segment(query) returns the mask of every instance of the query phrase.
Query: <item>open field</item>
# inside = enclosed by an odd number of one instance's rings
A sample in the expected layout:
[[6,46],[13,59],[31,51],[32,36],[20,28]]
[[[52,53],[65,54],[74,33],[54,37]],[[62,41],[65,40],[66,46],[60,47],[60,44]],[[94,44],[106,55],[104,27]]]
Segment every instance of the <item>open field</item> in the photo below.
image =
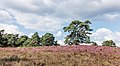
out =
[[0,66],[120,66],[120,48],[110,47],[94,46],[86,46],[82,45],[80,46],[58,46],[44,47],[28,48],[0,48]]

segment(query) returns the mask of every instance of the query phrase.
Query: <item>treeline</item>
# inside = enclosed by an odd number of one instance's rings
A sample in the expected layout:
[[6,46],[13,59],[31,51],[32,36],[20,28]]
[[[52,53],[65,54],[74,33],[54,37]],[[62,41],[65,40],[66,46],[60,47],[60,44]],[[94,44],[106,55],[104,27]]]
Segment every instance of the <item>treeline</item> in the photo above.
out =
[[25,35],[19,36],[19,34],[6,34],[8,33],[4,34],[4,30],[0,30],[0,47],[29,47],[42,46],[56,46],[60,44],[57,44],[57,41],[55,41],[55,38],[53,34],[49,33],[47,33],[41,37],[38,35],[38,32],[35,32],[31,37],[30,39],[29,37]]
[[[21,47],[19,46],[24,47],[28,47],[43,46],[57,46],[59,45],[55,39],[54,35],[51,33],[47,33],[41,37],[39,37],[38,32],[35,32],[30,39],[29,37],[25,35],[21,36],[18,35],[20,34],[4,34],[4,30],[1,30],[0,33],[0,47]],[[75,20],[73,21],[67,26],[63,28],[64,32],[67,32],[68,34],[65,38],[64,44],[65,43],[67,45],[80,45],[82,43],[92,43],[92,45],[97,46],[98,46],[96,42],[90,40],[90,35],[93,33],[90,31],[93,31],[93,29],[91,29],[90,24],[93,24],[88,20],[87,20],[83,22],[78,20]],[[107,46],[116,47],[116,45],[114,41],[110,40],[105,40],[107,41],[103,41],[102,46]]]

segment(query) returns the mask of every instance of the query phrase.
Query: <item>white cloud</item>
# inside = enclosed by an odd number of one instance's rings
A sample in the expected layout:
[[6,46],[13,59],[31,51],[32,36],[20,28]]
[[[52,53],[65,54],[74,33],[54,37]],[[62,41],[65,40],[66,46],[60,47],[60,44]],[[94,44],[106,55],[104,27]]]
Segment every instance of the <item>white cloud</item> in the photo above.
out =
[[0,23],[0,30],[3,30],[4,28],[6,34],[7,33],[12,34],[10,33],[17,34],[24,34],[20,31],[19,30],[18,26],[8,24],[4,24]]
[[9,8],[18,10],[26,12],[27,11],[32,11],[36,10],[36,6],[32,4],[32,0],[25,0],[27,1],[21,0],[3,0],[5,1],[1,0],[0,1],[1,5],[3,5],[3,8]]
[[0,10],[0,23],[2,23],[6,24],[11,23],[12,17],[9,13],[8,11],[1,9]]
[[107,19],[110,21],[115,21],[119,19],[120,19],[120,14],[106,14]]
[[22,14],[24,13],[20,14],[22,13],[16,13],[16,17],[19,24],[23,25],[24,27],[29,29],[38,30],[44,32],[55,32],[55,31],[60,29],[63,23],[64,22],[60,22],[60,20],[58,18],[46,16],[41,16],[33,14],[28,13],[30,14],[26,13]]
[[58,40],[58,44],[61,44],[59,45],[64,46],[65,45],[63,40]]
[[64,44],[65,46],[64,41],[65,39],[63,38],[67,36],[61,31],[58,31],[55,35],[54,33],[56,40],[59,42],[57,43],[63,46]]
[[20,30],[19,32],[19,27],[18,26],[13,24],[12,21],[13,17],[14,18],[8,11],[4,9],[0,9],[0,30],[3,30],[4,28],[5,32],[5,33],[9,33],[20,34],[22,35],[23,34]]
[[95,21],[99,21],[110,22],[118,22],[120,18],[120,13],[105,13],[107,14],[102,14],[92,18],[91,19]]
[[34,33],[30,33],[28,36],[30,39]]
[[101,43],[105,40],[112,40],[116,42],[116,45],[120,47],[120,39],[119,41],[120,36],[120,32],[116,31],[117,32],[113,32],[109,29],[105,28],[101,28],[97,30],[95,30],[97,31],[93,33],[91,37],[92,37],[92,40],[97,42],[97,43],[101,45]]
[[[102,19],[106,19],[105,18],[107,19],[116,20],[120,19],[120,17],[118,16],[120,13],[120,1],[116,0],[73,0],[75,1],[71,0],[56,0],[58,1],[54,0],[16,0],[18,1],[14,0],[0,0],[0,4],[1,8],[11,9],[16,11],[21,12],[21,14],[29,13],[42,17],[46,18],[45,17],[45,15],[49,15],[50,16],[49,18],[54,20],[54,18],[58,18],[62,20],[66,20],[70,18],[71,19],[88,19],[93,18],[97,19],[97,18],[105,16],[103,17],[106,17]],[[114,12],[114,14],[110,14],[112,13]],[[59,21],[58,19],[57,21]],[[110,18],[107,18],[108,17]]]
[[61,37],[63,35],[61,31],[58,31],[57,35],[56,33],[56,36]]
[[87,17],[85,18],[90,18],[103,14],[114,12],[119,12],[120,10],[120,3],[119,5],[120,1],[116,0],[73,0],[75,1],[71,0],[56,0],[58,1],[54,0],[16,0],[18,1],[14,0],[0,0],[1,8],[3,5],[3,8],[8,8],[6,9],[10,8],[14,10],[16,10],[20,12],[27,13],[31,13],[39,15],[43,15],[41,16],[48,14],[46,15],[50,15],[61,18],[82,18]]

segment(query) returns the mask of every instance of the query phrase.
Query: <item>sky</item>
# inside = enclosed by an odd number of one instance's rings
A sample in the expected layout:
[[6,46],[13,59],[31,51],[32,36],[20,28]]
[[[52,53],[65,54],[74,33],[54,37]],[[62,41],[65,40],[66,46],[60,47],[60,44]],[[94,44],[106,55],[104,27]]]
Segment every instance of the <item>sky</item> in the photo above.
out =
[[0,29],[5,29],[5,32],[8,33],[14,33],[14,34],[18,33],[21,35],[28,35],[29,37],[35,32],[39,32],[40,37],[41,36],[48,32],[53,33],[56,38],[57,41],[58,39],[58,43],[59,43],[63,45],[64,37],[68,34],[63,32],[63,27],[68,26],[71,21],[76,20],[84,21],[89,19],[92,22],[91,27],[94,31],[91,33],[93,33],[91,36],[91,41],[95,41],[96,42],[100,45],[105,40],[111,40],[115,41],[116,45],[120,47],[120,39],[119,41],[120,35],[120,21],[120,0],[0,0]]

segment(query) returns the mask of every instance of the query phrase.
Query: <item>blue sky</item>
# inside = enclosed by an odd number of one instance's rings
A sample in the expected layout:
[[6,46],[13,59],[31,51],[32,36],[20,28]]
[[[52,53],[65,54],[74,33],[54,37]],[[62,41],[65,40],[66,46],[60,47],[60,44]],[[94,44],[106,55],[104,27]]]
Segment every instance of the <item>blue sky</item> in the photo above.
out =
[[39,32],[40,37],[41,36],[48,32],[52,32],[60,44],[64,44],[63,42],[66,35],[66,33],[64,33],[62,29],[63,27],[68,25],[72,20],[79,20],[84,21],[88,19],[92,22],[91,28],[95,29],[94,30],[92,35],[91,36],[91,40],[96,42],[100,45],[103,40],[109,40],[111,39],[115,41],[118,47],[119,45],[120,47],[120,39],[119,41],[120,35],[120,25],[119,27],[120,21],[120,1],[118,0],[0,0],[0,29],[5,29],[7,33],[18,33],[22,35],[25,34],[29,36],[30,36],[35,32]]

